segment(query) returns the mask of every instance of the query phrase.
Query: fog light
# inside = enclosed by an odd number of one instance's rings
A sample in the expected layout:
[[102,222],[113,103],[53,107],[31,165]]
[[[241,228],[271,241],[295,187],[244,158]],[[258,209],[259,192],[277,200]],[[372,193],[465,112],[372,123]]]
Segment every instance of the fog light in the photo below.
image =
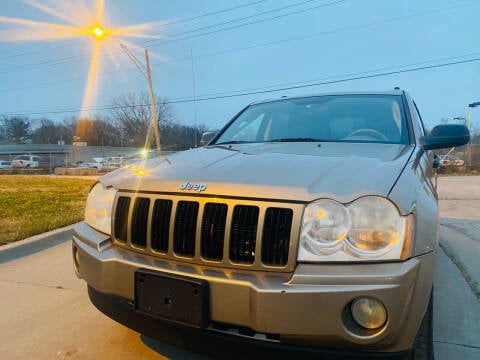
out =
[[372,330],[379,328],[385,324],[387,317],[387,313],[384,305],[380,301],[373,298],[368,298],[359,298],[354,300],[351,305],[351,312],[354,319],[358,324],[364,328]]

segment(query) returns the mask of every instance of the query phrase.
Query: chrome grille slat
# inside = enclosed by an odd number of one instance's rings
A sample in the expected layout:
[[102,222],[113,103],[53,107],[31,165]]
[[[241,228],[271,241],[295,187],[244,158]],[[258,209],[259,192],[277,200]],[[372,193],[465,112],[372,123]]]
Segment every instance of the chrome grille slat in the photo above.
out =
[[133,194],[119,192],[114,204],[115,213],[112,219],[113,238],[116,245],[158,257],[194,264],[209,264],[222,267],[286,272],[292,271],[295,265],[296,247],[303,208],[304,204],[282,204],[286,207],[277,206],[278,202],[209,198],[211,197],[135,193]]

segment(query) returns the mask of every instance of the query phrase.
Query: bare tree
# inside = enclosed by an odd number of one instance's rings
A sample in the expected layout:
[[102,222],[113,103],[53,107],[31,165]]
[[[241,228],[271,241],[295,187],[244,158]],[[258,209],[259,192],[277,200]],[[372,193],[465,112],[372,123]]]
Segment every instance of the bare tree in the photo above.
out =
[[[113,99],[111,103],[112,108],[111,113],[113,120],[121,130],[125,138],[122,142],[131,146],[144,146],[149,141],[154,144],[151,140],[153,136],[149,95],[145,92],[140,93],[131,93]],[[162,138],[162,129],[172,121],[173,117],[171,108],[167,100],[157,96],[156,101],[157,115],[159,122],[160,133]]]
[[61,131],[62,125],[55,123],[51,120],[46,118],[40,118],[40,126],[32,132],[32,139],[34,143],[42,144],[46,144],[55,143],[61,139]]
[[75,137],[75,140],[85,142],[89,145],[94,146],[121,146],[121,132],[114,124],[110,117],[97,115],[92,118],[83,117],[78,119],[74,117],[64,120],[64,125],[63,130],[66,136],[69,140]]
[[5,131],[6,139],[14,143],[22,143],[26,142],[29,136],[30,128],[30,121],[28,117],[18,116],[2,116],[2,121]]

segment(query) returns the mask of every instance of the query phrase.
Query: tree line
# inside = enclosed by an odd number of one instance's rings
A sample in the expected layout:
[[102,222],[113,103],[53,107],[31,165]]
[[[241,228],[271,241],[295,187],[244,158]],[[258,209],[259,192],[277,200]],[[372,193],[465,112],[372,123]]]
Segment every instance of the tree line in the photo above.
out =
[[[69,145],[73,142],[85,142],[91,146],[116,146],[143,147],[148,140],[154,147],[153,133],[149,97],[147,93],[131,93],[112,99],[109,114],[89,117],[69,117],[60,122],[55,122],[48,118],[32,119],[26,116],[0,116],[0,143],[5,144],[9,143],[20,144],[24,143],[47,144],[56,144],[60,142]],[[203,125],[196,126],[179,124],[175,119],[174,113],[167,99],[157,97],[156,106],[162,149],[175,151],[191,148],[199,143],[202,133],[208,130],[207,126]]]

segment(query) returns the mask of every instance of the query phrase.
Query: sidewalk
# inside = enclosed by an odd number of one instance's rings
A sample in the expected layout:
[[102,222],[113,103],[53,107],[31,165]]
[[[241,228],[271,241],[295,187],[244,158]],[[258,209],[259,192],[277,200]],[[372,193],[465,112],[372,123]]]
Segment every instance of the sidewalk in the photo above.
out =
[[68,226],[44,233],[36,235],[26,239],[1,246],[0,247],[0,265],[5,263],[31,255],[55,246],[72,239],[72,230],[76,224],[73,224]]
[[452,176],[438,178],[438,192],[439,200],[441,232],[440,245],[447,255],[457,267],[480,303],[480,190],[480,176]]
[[440,246],[446,254],[455,264],[470,287],[480,303],[480,221],[446,218],[441,218],[441,233]]

